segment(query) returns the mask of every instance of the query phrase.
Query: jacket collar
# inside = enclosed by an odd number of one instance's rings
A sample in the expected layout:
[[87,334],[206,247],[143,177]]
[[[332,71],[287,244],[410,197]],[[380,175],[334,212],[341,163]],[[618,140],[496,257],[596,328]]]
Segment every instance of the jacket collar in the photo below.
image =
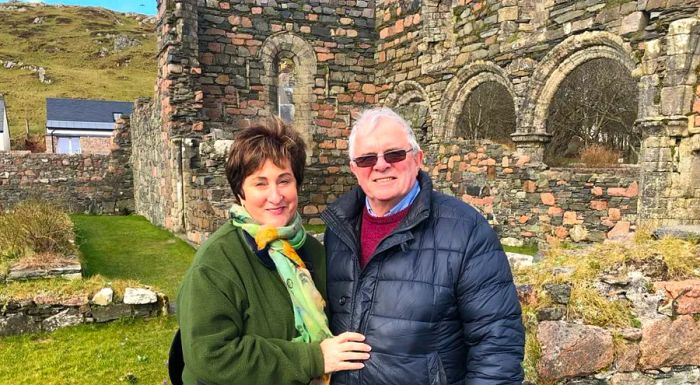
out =
[[[357,227],[362,211],[364,208],[366,195],[359,186],[355,186],[352,190],[342,196],[328,207],[321,215],[329,229],[342,238],[346,237],[346,234],[352,234],[354,239],[344,239],[357,245]],[[421,189],[418,195],[414,201],[409,212],[406,217],[395,231],[396,232],[404,231],[413,227],[428,217],[431,209],[432,182],[428,174],[421,170],[418,175],[417,179]]]

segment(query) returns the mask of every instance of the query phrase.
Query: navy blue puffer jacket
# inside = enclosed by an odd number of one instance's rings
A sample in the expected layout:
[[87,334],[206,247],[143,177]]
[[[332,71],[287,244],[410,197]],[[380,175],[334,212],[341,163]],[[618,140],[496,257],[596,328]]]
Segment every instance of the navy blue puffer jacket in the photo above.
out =
[[524,345],[524,331],[521,320],[521,311],[508,262],[495,233],[481,215],[468,205],[452,197],[433,191],[429,176],[421,171],[418,178],[421,189],[407,216],[388,237],[382,240],[364,270],[359,267],[359,223],[365,200],[365,194],[357,187],[340,198],[321,215],[327,225],[325,240],[328,261],[327,291],[333,334],[354,331],[364,334],[373,349],[364,369],[333,374],[333,385],[520,385],[524,376],[521,367]]

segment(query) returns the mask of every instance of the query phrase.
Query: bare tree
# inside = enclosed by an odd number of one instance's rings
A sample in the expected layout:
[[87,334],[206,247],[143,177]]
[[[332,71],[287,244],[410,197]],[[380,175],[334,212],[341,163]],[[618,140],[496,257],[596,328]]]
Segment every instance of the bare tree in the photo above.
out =
[[595,143],[602,144],[612,150],[621,152],[625,163],[636,163],[640,142],[639,133],[633,131],[633,125],[637,115],[637,104],[638,96],[637,85],[630,73],[622,64],[610,59],[594,59],[578,66],[563,80],[554,96],[549,108],[546,127],[553,136],[545,151],[545,162],[551,165],[566,163],[566,158],[574,158],[579,154],[571,146],[578,142],[581,148]]
[[469,140],[490,139],[500,143],[511,143],[510,135],[515,131],[516,122],[513,98],[504,86],[494,81],[488,81],[477,86],[466,101],[462,112],[457,120],[457,135]]

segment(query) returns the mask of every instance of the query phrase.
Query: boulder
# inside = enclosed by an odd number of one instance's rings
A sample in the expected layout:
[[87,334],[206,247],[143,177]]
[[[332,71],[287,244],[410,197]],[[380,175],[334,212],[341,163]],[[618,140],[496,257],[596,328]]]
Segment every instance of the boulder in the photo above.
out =
[[612,364],[614,356],[613,340],[610,332],[599,327],[561,322],[544,321],[538,325],[537,337],[541,347],[541,357],[537,365],[537,371],[540,377],[553,382],[569,377],[579,377],[594,373]]

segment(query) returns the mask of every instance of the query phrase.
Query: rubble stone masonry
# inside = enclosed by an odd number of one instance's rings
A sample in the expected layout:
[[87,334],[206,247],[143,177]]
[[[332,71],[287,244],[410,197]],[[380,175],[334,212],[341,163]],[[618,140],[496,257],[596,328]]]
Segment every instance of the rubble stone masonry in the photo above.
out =
[[[301,211],[308,221],[317,223],[320,210],[354,185],[347,158],[347,138],[354,116],[365,107],[383,104],[394,108],[412,122],[429,161],[426,166],[440,189],[456,195],[482,209],[503,236],[543,240],[552,237],[584,242],[623,235],[639,224],[700,223],[700,183],[700,139],[695,115],[700,111],[696,70],[700,61],[700,28],[697,0],[661,0],[617,1],[590,0],[540,1],[527,0],[385,1],[313,1],[308,2],[160,0],[159,4],[159,69],[154,102],[135,112],[134,123],[149,122],[132,130],[148,140],[135,145],[136,205],[153,222],[186,234],[189,239],[199,243],[224,220],[232,199],[222,169],[232,134],[257,118],[277,113],[278,77],[282,62],[293,64],[294,125],[309,141],[308,175],[300,196]],[[639,165],[613,169],[548,169],[541,158],[551,136],[546,123],[548,107],[559,85],[573,69],[588,61],[602,58],[622,64],[639,83],[639,114],[634,128],[643,135]],[[458,119],[471,92],[485,82],[498,82],[513,98],[517,118],[512,149],[505,155],[487,143],[471,145],[457,137]]]
[[129,155],[131,151],[128,133],[124,131],[128,125],[128,120],[120,120],[116,126],[110,155],[90,155],[80,154],[72,155],[20,152],[0,152],[0,208],[9,209],[18,202],[29,199],[37,199],[55,203],[64,206],[72,212],[80,212],[116,214],[134,211],[133,184]]

